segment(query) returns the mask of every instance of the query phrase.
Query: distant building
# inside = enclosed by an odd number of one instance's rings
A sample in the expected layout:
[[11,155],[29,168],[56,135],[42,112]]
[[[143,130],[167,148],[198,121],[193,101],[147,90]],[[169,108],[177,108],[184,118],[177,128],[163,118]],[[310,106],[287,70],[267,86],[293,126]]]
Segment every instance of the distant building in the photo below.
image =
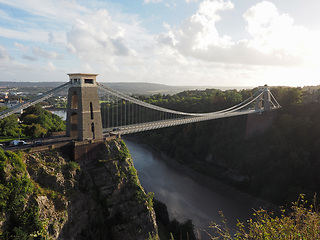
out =
[[13,97],[9,97],[8,93],[7,92],[4,96],[0,96],[1,97],[0,102],[0,107],[7,107],[9,108],[23,102],[21,98]]

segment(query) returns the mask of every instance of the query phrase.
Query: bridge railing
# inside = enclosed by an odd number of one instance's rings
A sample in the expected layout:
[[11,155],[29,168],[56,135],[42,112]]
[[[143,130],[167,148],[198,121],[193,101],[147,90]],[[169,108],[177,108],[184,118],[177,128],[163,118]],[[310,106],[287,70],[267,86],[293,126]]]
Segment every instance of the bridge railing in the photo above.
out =
[[130,125],[120,126],[116,128],[104,128],[103,131],[105,135],[111,134],[119,134],[123,135],[128,134],[157,129],[175,126],[180,125],[211,120],[215,119],[231,117],[250,114],[254,113],[258,113],[261,111],[257,111],[252,109],[247,109],[249,110],[237,111],[239,112],[221,113],[213,115],[209,115],[197,117],[189,117],[177,119],[170,119],[158,121],[135,124]]

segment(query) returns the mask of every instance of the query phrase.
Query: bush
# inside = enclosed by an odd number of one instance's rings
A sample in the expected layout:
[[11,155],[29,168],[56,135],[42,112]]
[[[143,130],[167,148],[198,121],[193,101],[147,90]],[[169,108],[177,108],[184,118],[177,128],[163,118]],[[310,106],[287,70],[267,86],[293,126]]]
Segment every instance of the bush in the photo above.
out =
[[73,161],[71,161],[66,164],[66,169],[70,171],[76,170],[81,168],[79,167],[81,166],[77,165],[79,164]]
[[258,211],[254,214],[255,220],[252,219],[248,220],[247,226],[244,224],[239,222],[237,225],[238,228],[236,233],[233,237],[226,224],[226,221],[222,214],[224,227],[222,227],[214,222],[210,227],[214,230],[215,236],[210,235],[211,239],[217,239],[219,236],[223,239],[255,239],[259,240],[272,239],[320,239],[320,215],[314,207],[313,205],[306,207],[307,202],[304,199],[304,195],[301,195],[299,200],[295,203],[294,202],[290,213],[286,213],[285,209],[281,209],[281,216],[274,216],[274,214],[262,209]]
[[28,172],[27,174],[26,166],[22,158],[22,154],[18,152],[12,152],[8,151],[4,152],[4,150],[0,148],[0,211],[5,214],[6,217],[4,226],[6,226],[0,234],[0,239],[29,239],[30,234],[37,232],[42,236],[46,234],[43,230],[43,224],[39,219],[39,209],[35,200],[34,199],[34,194],[38,191],[38,187],[30,178]]

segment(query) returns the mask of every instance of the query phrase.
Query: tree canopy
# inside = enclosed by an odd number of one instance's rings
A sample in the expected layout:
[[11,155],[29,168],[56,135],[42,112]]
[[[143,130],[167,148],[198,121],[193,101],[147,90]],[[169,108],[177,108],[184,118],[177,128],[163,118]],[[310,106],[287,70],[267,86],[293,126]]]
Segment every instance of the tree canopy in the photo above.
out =
[[20,118],[20,124],[18,121],[18,117],[14,114],[11,115],[1,120],[0,121],[0,135],[7,137],[30,137],[35,138],[44,136],[48,133],[53,132],[63,131],[65,128],[65,124],[63,120],[59,116],[55,115],[44,109],[38,104],[25,109]]

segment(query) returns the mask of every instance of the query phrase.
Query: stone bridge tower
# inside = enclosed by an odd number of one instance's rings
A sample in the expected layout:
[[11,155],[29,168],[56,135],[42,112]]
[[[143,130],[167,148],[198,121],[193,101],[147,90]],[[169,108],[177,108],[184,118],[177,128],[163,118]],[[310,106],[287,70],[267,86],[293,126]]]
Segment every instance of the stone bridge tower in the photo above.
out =
[[271,106],[270,91],[268,86],[266,85],[262,86],[260,86],[259,89],[260,92],[264,92],[263,93],[256,101],[255,108],[255,110],[257,110],[263,109],[265,111],[269,111],[271,110]]
[[79,83],[69,88],[68,97],[67,108],[66,135],[74,139],[82,141],[88,139],[101,139],[103,136],[100,107],[98,92],[96,81],[97,74],[71,73],[73,74],[68,74],[70,78],[70,83]]

